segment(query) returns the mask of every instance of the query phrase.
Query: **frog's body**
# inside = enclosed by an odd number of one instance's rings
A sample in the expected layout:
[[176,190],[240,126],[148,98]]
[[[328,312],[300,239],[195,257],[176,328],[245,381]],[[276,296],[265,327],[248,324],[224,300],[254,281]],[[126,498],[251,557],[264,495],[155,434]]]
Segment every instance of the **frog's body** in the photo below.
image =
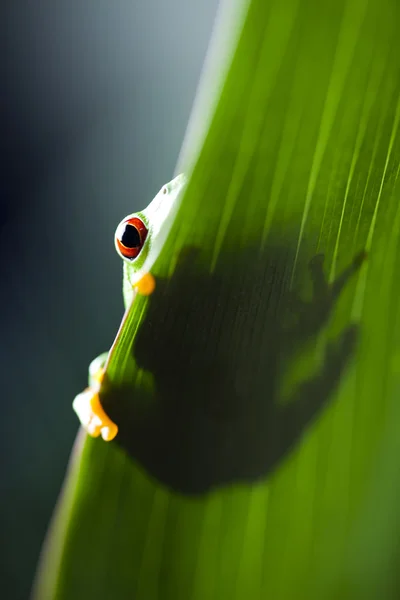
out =
[[[181,174],[163,186],[147,208],[140,212],[131,214],[124,218],[117,227],[115,234],[115,246],[118,253],[124,261],[123,270],[123,292],[125,307],[129,306],[135,294],[149,295],[155,290],[155,279],[151,274],[151,270],[168,236],[174,217],[179,206],[186,183],[185,174]],[[99,394],[108,353],[104,353],[92,361],[89,370],[89,387],[75,397],[73,407],[82,425],[91,436],[95,437],[102,436],[105,441],[113,440],[118,432],[118,427],[105,413],[100,403]]]

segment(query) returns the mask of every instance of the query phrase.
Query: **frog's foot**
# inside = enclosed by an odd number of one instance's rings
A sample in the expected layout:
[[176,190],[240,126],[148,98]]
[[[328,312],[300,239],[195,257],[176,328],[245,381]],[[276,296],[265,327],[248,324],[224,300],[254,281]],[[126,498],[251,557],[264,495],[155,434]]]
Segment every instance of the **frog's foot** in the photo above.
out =
[[152,294],[155,288],[156,283],[155,282],[155,278],[149,273],[148,273],[144,275],[143,276],[134,286],[141,295],[145,295],[146,296]]
[[115,438],[118,432],[118,427],[106,414],[101,404],[99,396],[100,387],[104,374],[104,370],[100,369],[95,373],[91,373],[91,386],[87,388],[81,393],[76,396],[73,402],[73,408],[77,415],[82,425],[89,435],[97,438],[100,434],[105,441],[110,441]]

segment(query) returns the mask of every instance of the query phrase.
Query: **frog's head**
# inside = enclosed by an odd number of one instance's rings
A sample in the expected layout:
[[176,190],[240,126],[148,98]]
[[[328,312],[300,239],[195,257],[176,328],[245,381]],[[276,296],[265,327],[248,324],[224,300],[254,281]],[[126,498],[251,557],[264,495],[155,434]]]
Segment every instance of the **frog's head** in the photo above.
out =
[[124,261],[125,272],[131,285],[134,286],[145,274],[149,273],[166,240],[182,197],[182,192],[188,180],[184,174],[181,174],[163,186],[147,208],[142,211],[129,215],[122,220],[115,231],[115,246],[118,253]]

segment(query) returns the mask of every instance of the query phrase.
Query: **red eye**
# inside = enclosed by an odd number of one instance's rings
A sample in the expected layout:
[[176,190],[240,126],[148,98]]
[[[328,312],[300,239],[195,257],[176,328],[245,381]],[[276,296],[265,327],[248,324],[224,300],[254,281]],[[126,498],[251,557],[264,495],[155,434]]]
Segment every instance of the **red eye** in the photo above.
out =
[[137,217],[134,217],[122,222],[119,226],[116,233],[116,244],[121,255],[126,258],[133,259],[137,257],[143,247],[148,231],[142,220]]

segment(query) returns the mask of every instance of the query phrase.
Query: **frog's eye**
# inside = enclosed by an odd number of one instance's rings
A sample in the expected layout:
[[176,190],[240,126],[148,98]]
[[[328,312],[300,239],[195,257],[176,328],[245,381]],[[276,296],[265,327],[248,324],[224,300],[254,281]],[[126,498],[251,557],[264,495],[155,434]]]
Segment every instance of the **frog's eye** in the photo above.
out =
[[136,258],[140,252],[143,246],[148,233],[148,231],[145,225],[141,219],[137,217],[132,217],[121,222],[116,231],[115,235],[116,245],[118,250],[122,257],[132,259]]

